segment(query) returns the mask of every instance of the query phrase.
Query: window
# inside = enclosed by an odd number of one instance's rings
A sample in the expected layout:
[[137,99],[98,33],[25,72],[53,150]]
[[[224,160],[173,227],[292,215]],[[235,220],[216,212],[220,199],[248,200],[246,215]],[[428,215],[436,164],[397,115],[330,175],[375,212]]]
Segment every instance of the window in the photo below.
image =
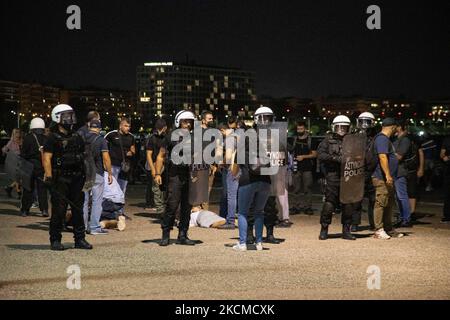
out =
[[221,99],[225,99],[225,93],[221,93],[220,95]]
[[231,100],[235,100],[235,94],[233,93],[232,92],[230,96]]
[[210,75],[209,79],[210,77],[210,81],[214,81],[214,76],[212,75]]
[[191,85],[187,85],[187,90],[188,92],[192,92],[192,86]]
[[200,86],[200,81],[199,80],[195,80],[195,86]]

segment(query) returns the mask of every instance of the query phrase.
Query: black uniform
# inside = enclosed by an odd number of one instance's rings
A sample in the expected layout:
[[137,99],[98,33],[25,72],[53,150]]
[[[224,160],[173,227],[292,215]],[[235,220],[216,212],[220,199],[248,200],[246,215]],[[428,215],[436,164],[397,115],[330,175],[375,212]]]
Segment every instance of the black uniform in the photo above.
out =
[[44,152],[48,153],[52,153],[52,174],[51,195],[52,211],[50,225],[50,242],[61,241],[61,232],[66,213],[69,199],[72,213],[72,218],[74,237],[76,243],[85,238],[85,227],[82,210],[84,201],[84,194],[82,190],[85,181],[84,158],[84,151],[85,145],[81,136],[75,133],[70,133],[66,135],[60,132],[51,133],[44,147]]
[[21,150],[21,156],[33,164],[33,175],[31,178],[31,190],[23,189],[21,207],[21,212],[28,213],[32,205],[34,189],[36,186],[37,192],[40,211],[44,214],[47,214],[48,210],[48,206],[47,191],[43,183],[44,174],[44,170],[42,165],[41,152],[42,147],[45,145],[47,138],[44,134],[39,134],[32,132],[25,136]]
[[[328,226],[332,221],[332,216],[340,202],[339,197],[340,187],[341,169],[342,153],[341,149],[342,145],[342,137],[336,134],[330,134],[318,145],[318,157],[325,171],[326,184],[325,191],[325,202],[322,209],[320,223],[323,225]],[[342,204],[341,208],[342,212],[341,219],[343,225],[350,225],[352,221],[353,204]]]
[[173,163],[170,155],[174,146],[180,142],[170,142],[170,134],[169,134],[163,147],[166,151],[166,155],[168,158],[167,164],[168,168],[167,173],[167,200],[165,212],[162,218],[161,227],[164,233],[169,233],[173,226],[175,221],[175,218],[178,207],[180,207],[179,234],[186,238],[187,236],[192,206],[189,202],[189,190],[190,166],[186,164],[177,164]]

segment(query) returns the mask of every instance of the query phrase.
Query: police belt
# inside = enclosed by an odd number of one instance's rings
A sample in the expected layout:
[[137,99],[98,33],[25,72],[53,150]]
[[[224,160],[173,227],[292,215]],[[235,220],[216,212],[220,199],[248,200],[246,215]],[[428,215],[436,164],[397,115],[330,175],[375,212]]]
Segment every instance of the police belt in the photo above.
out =
[[52,170],[52,173],[54,177],[60,177],[58,176],[65,177],[76,177],[83,176],[84,174],[80,168],[76,169],[74,168],[72,169],[56,169]]

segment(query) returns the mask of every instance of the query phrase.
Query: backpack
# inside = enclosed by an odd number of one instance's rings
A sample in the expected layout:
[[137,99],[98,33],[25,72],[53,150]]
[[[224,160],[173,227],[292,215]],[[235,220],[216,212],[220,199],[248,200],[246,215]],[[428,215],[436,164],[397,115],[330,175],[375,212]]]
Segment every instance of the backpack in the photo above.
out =
[[92,147],[95,142],[100,136],[101,135],[97,135],[94,139],[90,139],[93,141],[86,139],[85,140],[84,165],[85,169],[85,177],[86,175],[85,183],[83,187],[83,191],[90,191],[93,187],[95,183],[96,179],[96,166],[94,156],[94,151]]
[[371,174],[374,172],[377,166],[379,161],[378,159],[378,155],[376,151],[375,142],[377,138],[381,133],[378,133],[370,142],[367,146],[366,148],[365,155],[365,164],[367,172]]
[[[312,166],[312,172],[316,171],[316,170],[319,166],[318,160],[318,156],[315,160],[309,159],[303,161],[308,161]],[[312,138],[310,134],[308,134],[307,143],[306,143],[310,153],[312,150]],[[293,172],[298,172],[297,167],[298,163],[294,156],[293,161]],[[293,140],[292,147],[292,153],[294,153],[294,152],[298,137],[296,136],[295,135]]]
[[419,165],[419,149],[415,141],[408,135],[407,137],[409,138],[410,142],[410,147],[407,154],[403,160],[403,161],[408,172],[412,172],[416,171]]

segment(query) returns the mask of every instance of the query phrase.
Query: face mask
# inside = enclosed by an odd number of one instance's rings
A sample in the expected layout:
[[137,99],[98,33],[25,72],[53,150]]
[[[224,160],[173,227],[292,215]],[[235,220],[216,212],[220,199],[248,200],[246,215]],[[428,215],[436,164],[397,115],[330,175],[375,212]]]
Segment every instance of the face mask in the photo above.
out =
[[32,132],[38,135],[43,135],[45,133],[45,129],[35,129],[31,130],[34,131]]
[[66,130],[70,132],[71,131],[73,130],[73,124],[62,124],[61,126]]
[[207,125],[207,127],[211,128],[215,128],[215,123],[211,121],[212,122],[208,122]]

